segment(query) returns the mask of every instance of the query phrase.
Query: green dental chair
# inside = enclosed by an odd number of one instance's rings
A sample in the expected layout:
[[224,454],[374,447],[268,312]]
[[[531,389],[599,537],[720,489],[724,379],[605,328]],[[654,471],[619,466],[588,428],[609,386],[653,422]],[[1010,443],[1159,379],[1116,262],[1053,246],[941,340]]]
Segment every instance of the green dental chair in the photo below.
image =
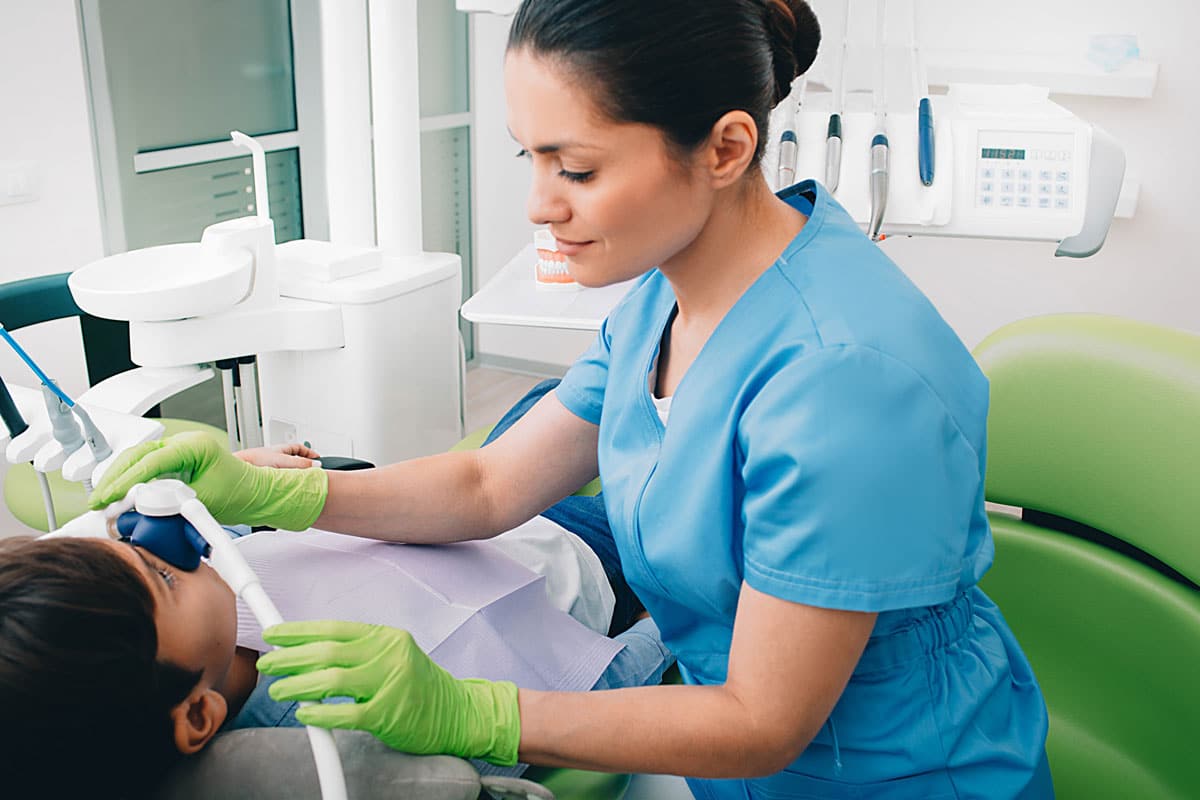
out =
[[1023,509],[1020,519],[998,513],[991,514],[997,557],[981,586],[998,603],[1034,666],[1050,711],[1048,755],[1059,799],[1151,798],[1174,800],[1200,797],[1200,690],[1200,383],[1200,336],[1118,318],[1079,314],[1028,319],[1003,327],[978,346],[975,355],[991,382],[986,493],[990,501]]
[[[129,360],[128,324],[88,316],[75,304],[67,285],[68,272],[0,284],[0,322],[10,332],[33,325],[65,318],[78,318],[84,346],[89,385],[93,385],[136,366]],[[34,530],[47,531],[48,527],[42,491],[31,463],[10,465],[4,481],[4,499],[9,510],[18,520]],[[67,481],[57,472],[47,473],[59,526],[87,510],[85,492],[82,484]],[[201,430],[214,434],[220,441],[228,441],[224,431],[201,422],[187,420],[159,418],[165,428],[164,437],[186,431]],[[32,374],[2,376],[9,383],[34,385]]]

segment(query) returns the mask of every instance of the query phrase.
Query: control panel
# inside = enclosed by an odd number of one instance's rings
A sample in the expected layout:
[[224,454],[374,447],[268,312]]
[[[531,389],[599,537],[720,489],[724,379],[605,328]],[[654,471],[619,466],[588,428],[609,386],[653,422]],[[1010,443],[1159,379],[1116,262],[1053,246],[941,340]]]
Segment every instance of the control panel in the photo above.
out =
[[978,133],[975,151],[975,207],[982,209],[990,209],[1069,212],[1079,196],[1074,179],[1075,137],[1068,133],[1058,133],[984,130]]

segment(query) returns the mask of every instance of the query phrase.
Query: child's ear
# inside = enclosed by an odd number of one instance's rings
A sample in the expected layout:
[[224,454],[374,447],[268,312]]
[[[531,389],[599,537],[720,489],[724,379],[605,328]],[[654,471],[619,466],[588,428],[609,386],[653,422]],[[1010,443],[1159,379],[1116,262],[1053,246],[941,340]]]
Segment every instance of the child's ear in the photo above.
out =
[[212,688],[202,689],[197,688],[183,701],[171,710],[175,744],[181,754],[190,755],[202,749],[221,727],[227,715],[227,706],[225,698],[218,692]]

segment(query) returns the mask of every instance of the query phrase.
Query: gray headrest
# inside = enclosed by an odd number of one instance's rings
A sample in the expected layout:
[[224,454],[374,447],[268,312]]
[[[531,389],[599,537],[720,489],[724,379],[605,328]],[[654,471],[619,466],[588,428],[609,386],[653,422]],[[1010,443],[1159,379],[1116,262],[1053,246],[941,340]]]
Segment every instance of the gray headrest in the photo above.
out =
[[[218,735],[201,754],[180,760],[156,795],[158,800],[209,800],[213,798],[243,798],[247,800],[320,800],[316,769],[304,728],[262,728],[238,730]],[[554,800],[554,795],[543,787],[521,779],[481,777],[470,763],[451,756],[416,756],[394,751],[366,732],[334,731],[347,782],[348,795],[353,800],[373,798],[410,798],[414,800],[476,800],[483,789],[499,800]]]

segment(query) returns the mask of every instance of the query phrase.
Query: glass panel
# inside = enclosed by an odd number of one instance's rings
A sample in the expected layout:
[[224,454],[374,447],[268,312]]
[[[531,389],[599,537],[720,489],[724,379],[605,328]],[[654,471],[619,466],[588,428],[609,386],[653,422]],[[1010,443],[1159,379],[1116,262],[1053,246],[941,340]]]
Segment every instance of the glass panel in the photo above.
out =
[[455,0],[418,0],[418,41],[420,116],[424,118],[454,113],[469,111],[468,76],[468,15],[457,11]]
[[107,77],[121,162],[131,158],[133,153],[228,139],[229,130],[238,129],[251,135],[295,130],[296,124],[289,0],[224,0],[220,2],[185,0],[97,0]]
[[[421,155],[423,244],[426,251],[458,253],[462,258],[463,302],[470,296],[473,271],[470,177],[470,139],[468,126],[422,133]],[[463,334],[468,359],[473,357],[473,330],[470,324],[460,318],[460,328]]]
[[[169,243],[198,241],[205,227],[214,223],[256,213],[251,158],[247,156],[147,173],[131,175],[122,198],[128,248],[134,249]],[[289,149],[266,154],[270,211],[275,224],[276,241],[280,243],[303,237],[298,149]]]

